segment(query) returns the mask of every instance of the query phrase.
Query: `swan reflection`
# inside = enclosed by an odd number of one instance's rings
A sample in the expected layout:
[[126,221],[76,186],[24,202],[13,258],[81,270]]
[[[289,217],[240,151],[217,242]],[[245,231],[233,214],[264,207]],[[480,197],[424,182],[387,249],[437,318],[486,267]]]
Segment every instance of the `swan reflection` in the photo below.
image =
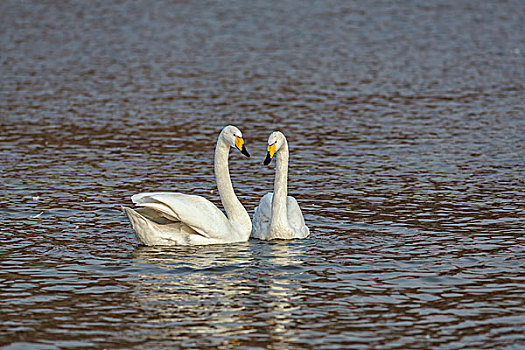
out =
[[137,325],[139,333],[145,327],[150,330],[159,327],[157,334],[159,338],[171,337],[180,339],[196,337],[208,334],[239,337],[247,333],[259,333],[269,341],[276,342],[289,341],[294,333],[295,323],[293,312],[302,313],[301,307],[304,303],[300,281],[302,248],[291,243],[278,242],[270,244],[266,243],[244,243],[225,246],[219,245],[199,247],[138,247],[132,254],[132,258],[141,271],[139,278],[132,282],[134,289],[134,301],[144,313],[145,324]]

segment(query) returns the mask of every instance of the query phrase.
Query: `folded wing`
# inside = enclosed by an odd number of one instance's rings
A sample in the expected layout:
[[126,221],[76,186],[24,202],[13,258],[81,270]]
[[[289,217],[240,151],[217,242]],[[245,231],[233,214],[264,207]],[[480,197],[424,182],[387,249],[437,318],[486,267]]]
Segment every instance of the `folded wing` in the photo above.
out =
[[273,193],[269,192],[260,199],[259,205],[255,208],[252,225],[252,235],[254,238],[265,239],[269,236],[269,232],[270,228],[272,211],[272,203]]
[[287,196],[287,213],[288,221],[290,226],[295,232],[298,238],[306,238],[309,234],[309,228],[305,224],[304,218],[302,212],[296,199],[291,196]]
[[153,192],[149,193],[142,193],[132,196],[132,200],[138,208],[142,208],[142,212],[147,214],[148,218],[159,223],[164,222],[181,222],[188,226],[196,232],[204,237],[214,239],[221,239],[232,230],[231,225],[224,213],[220,210],[211,202],[203,197],[173,192]]

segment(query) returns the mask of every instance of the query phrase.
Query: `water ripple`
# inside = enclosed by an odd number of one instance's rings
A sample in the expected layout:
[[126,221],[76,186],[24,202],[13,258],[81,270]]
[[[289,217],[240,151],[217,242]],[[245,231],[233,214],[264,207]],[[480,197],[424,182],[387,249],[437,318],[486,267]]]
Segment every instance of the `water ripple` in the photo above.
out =
[[[0,247],[0,345],[3,349],[114,348],[320,349],[525,348],[524,287],[525,228],[523,81],[523,2],[408,3],[332,1],[328,2],[229,3],[118,2],[48,4],[6,1],[1,3],[0,114],[0,233],[4,243]],[[220,205],[213,175],[213,156],[216,134],[226,124],[240,125],[253,158],[245,159],[234,153],[229,157],[231,176],[238,196],[251,214],[259,199],[273,187],[274,165],[264,167],[265,142],[271,130],[283,130],[290,143],[289,193],[298,199],[312,234],[308,239],[288,242],[259,242],[203,247],[139,247],[119,206],[129,203],[129,196],[142,190],[168,190],[201,195]]]

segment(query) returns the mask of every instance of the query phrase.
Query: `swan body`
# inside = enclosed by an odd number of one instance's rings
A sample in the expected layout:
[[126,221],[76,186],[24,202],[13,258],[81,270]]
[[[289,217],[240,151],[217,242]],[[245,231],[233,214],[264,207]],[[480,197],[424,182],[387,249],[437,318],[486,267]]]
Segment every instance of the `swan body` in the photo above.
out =
[[218,190],[226,215],[211,202],[203,197],[173,192],[150,192],[135,194],[131,198],[136,207],[121,207],[130,221],[137,240],[144,245],[200,245],[243,242],[249,239],[252,226],[250,217],[234,193],[228,169],[228,157],[230,148],[234,147],[240,150],[244,155],[248,156],[240,130],[233,126],[227,126],[220,133],[215,150],[215,173]]
[[276,168],[276,174],[274,182],[274,192],[270,192],[261,198],[259,205],[255,209],[253,220],[252,237],[263,240],[305,238],[309,235],[309,228],[306,226],[302,212],[295,198],[291,196],[287,196],[287,186],[288,164],[289,153],[287,140],[282,132],[273,132],[268,139],[267,156],[264,162],[265,165],[269,164],[275,154],[277,163]]

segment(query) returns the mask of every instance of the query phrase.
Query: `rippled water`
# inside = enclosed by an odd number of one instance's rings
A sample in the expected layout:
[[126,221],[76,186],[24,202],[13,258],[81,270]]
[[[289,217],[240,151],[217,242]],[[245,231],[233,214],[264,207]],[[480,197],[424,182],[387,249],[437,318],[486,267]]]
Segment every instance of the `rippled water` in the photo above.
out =
[[[525,348],[525,103],[525,1],[477,2],[370,1],[194,2],[62,2],[2,1],[0,5],[0,172],[0,346],[4,349],[102,348],[256,348],[515,349]],[[213,150],[218,132],[226,124],[236,124],[243,131],[252,159],[232,152],[230,164],[235,190],[251,214],[261,196],[272,188],[274,168],[262,166],[268,133],[278,128],[287,135],[291,148],[289,192],[298,199],[312,234],[307,240],[246,243],[205,247],[142,247],[137,244],[124,215],[118,209],[132,194],[146,190],[171,190],[202,195],[219,205],[213,174]]]

